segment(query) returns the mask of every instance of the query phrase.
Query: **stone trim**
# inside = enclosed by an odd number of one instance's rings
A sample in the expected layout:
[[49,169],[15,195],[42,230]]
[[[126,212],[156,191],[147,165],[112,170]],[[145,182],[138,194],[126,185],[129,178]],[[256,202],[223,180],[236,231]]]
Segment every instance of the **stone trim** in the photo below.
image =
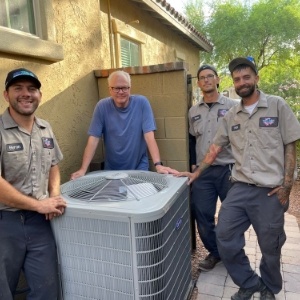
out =
[[94,73],[96,78],[104,78],[108,77],[111,73],[117,70],[122,70],[130,74],[130,75],[145,74],[159,73],[183,70],[188,70],[188,64],[185,62],[172,62],[168,63],[154,65],[144,66],[127,67],[121,68],[106,69],[104,70],[95,70]]

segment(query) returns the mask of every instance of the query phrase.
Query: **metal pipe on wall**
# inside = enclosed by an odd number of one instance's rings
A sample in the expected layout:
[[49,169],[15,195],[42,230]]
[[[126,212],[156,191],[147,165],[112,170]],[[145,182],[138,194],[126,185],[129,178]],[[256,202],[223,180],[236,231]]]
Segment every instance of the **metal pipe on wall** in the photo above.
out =
[[111,10],[110,1],[111,0],[107,0],[108,10],[108,16],[109,30],[109,34],[110,52],[111,64],[111,68],[115,68],[115,56],[114,39],[112,24]]

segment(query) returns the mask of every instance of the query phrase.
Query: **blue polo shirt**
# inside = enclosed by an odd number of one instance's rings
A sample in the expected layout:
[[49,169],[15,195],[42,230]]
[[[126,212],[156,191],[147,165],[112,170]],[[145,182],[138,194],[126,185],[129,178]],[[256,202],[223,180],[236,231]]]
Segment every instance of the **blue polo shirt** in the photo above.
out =
[[89,136],[99,137],[103,137],[105,149],[105,170],[149,170],[149,164],[147,150],[147,146],[144,137],[145,133],[156,130],[156,124],[150,104],[147,98],[141,95],[131,95],[129,101],[129,105],[125,108],[116,107],[111,97],[100,100],[96,105],[90,126],[88,132]]

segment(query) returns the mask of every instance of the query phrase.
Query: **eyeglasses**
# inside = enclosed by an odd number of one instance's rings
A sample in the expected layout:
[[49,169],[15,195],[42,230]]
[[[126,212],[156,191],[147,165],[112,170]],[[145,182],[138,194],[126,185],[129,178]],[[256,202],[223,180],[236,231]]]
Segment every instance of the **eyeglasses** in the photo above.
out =
[[213,74],[209,74],[206,76],[201,76],[199,77],[199,81],[204,81],[205,79],[209,80],[214,78],[216,76]]
[[113,92],[118,93],[121,91],[124,92],[129,92],[127,91],[131,88],[129,87],[110,87]]

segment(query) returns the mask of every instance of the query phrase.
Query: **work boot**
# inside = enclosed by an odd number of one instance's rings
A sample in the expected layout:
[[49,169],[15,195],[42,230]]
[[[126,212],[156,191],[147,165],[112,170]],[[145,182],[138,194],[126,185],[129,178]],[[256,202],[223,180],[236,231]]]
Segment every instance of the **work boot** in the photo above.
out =
[[[266,288],[265,284],[263,282],[260,277],[258,284],[255,287],[246,289],[244,288],[240,288],[232,297],[231,295],[231,300],[250,300],[254,293],[259,292],[263,293],[263,292]],[[267,297],[266,299],[268,299]],[[271,297],[270,299],[272,299]]]
[[210,253],[207,257],[199,262],[199,269],[203,271],[209,271],[213,269],[217,264],[221,263],[221,259],[216,257],[211,254]]
[[263,300],[275,300],[275,296],[272,292],[267,286],[262,292],[261,290],[261,295],[260,299]]

